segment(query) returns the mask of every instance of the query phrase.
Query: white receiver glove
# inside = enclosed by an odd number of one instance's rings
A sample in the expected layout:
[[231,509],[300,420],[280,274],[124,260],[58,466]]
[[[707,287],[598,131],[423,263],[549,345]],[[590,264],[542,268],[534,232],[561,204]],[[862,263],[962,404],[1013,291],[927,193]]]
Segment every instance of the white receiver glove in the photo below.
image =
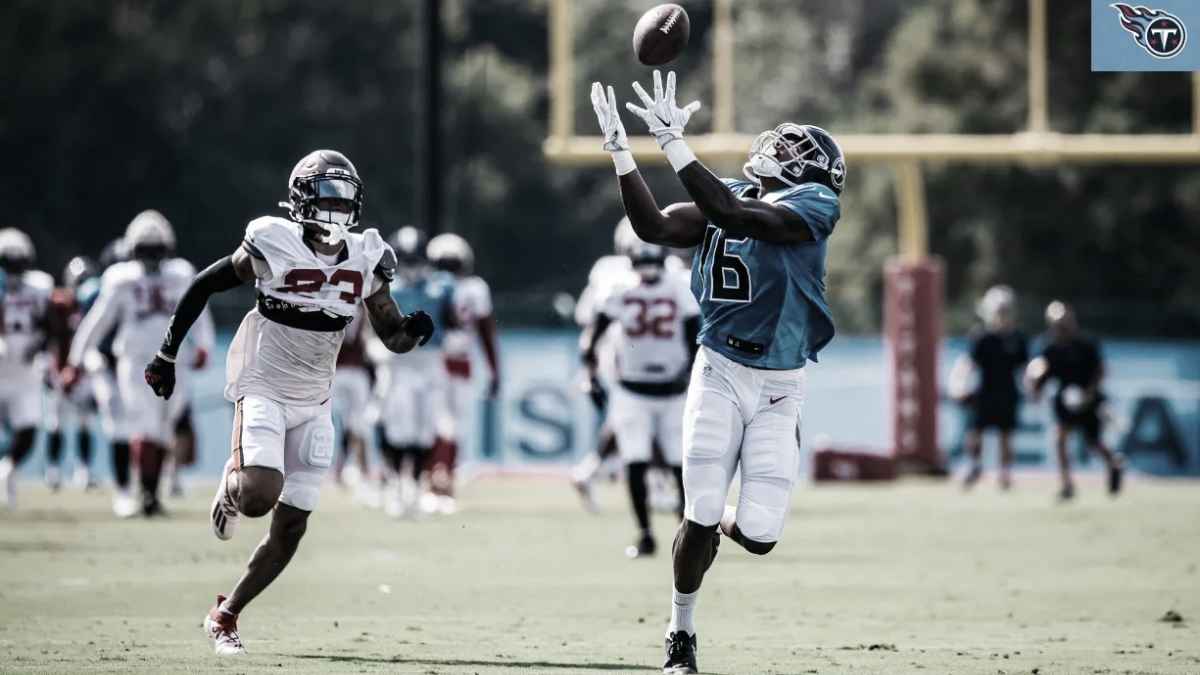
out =
[[607,97],[604,88],[599,82],[594,82],[591,91],[591,99],[604,140],[603,149],[610,152],[627,151],[629,147],[626,131],[620,118],[613,87],[607,87]]
[[617,175],[624,175],[637,169],[630,149],[627,135],[620,117],[613,88],[608,85],[607,90],[598,82],[594,82],[591,91],[591,99],[604,140],[603,149],[611,153]]
[[683,130],[693,113],[700,109],[701,105],[699,101],[694,101],[681,108],[676,103],[676,77],[673,71],[668,73],[665,91],[662,83],[661,72],[656,69],[653,74],[654,98],[650,97],[637,81],[632,85],[635,92],[646,107],[639,107],[631,103],[625,104],[628,110],[642,119],[647,125],[649,132],[654,135],[660,147],[665,149],[670,141],[683,139]]

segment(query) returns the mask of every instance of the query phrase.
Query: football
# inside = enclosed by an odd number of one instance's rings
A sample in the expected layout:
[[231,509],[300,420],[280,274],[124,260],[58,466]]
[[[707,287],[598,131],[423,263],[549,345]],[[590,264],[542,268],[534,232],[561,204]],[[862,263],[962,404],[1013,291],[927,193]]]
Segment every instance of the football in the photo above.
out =
[[644,13],[636,25],[633,37],[633,48],[638,59],[643,65],[654,66],[669,63],[679,56],[687,45],[690,32],[690,22],[686,11],[679,4],[661,4]]

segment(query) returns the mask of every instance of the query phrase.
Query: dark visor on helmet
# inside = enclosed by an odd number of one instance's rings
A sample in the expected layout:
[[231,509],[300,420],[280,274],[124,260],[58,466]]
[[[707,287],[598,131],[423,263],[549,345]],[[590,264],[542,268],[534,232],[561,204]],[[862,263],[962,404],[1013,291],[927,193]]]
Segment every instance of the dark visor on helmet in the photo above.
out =
[[316,199],[341,199],[353,201],[357,199],[359,187],[356,183],[349,180],[337,178],[320,177],[313,180]]

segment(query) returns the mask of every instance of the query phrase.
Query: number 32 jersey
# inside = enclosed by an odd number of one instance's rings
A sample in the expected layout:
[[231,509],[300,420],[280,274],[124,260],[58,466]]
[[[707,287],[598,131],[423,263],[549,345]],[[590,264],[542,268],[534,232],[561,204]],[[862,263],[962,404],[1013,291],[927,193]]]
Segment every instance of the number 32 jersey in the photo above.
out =
[[651,283],[643,282],[637,274],[630,273],[612,288],[602,302],[602,313],[620,325],[615,341],[617,377],[622,382],[657,384],[677,381],[690,365],[691,351],[686,343],[685,322],[699,313],[699,309],[685,283],[679,276],[665,272]]
[[394,254],[374,228],[347,236],[341,252],[335,256],[319,256],[304,242],[302,225],[277,217],[261,217],[249,223],[242,247],[251,257],[256,275],[257,305],[245,316],[231,345],[227,362],[226,398],[233,401],[251,393],[286,405],[319,405],[329,398],[336,361],[346,330],[364,298],[377,290],[394,270]]
[[757,368],[782,370],[803,367],[807,360],[816,361],[817,354],[834,336],[834,323],[824,295],[826,243],[840,216],[839,196],[823,184],[807,183],[758,197],[759,186],[746,180],[723,180],[738,198],[756,198],[786,207],[801,216],[811,231],[812,241],[793,244],[778,244],[727,234],[718,223],[708,223],[702,245],[696,248],[692,269],[692,290],[701,308],[701,344],[741,364]]

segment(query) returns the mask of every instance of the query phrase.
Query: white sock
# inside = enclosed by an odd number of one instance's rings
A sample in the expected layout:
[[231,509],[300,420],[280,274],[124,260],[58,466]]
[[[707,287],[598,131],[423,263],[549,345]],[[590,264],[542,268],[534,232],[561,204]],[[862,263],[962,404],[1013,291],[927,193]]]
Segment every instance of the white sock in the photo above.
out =
[[231,611],[228,607],[229,600],[227,599],[222,602],[218,608],[219,612],[232,616],[238,616]]
[[668,633],[672,633],[681,630],[686,631],[690,636],[696,633],[693,619],[693,615],[699,590],[689,593],[681,593],[673,588],[672,597],[672,610]]

